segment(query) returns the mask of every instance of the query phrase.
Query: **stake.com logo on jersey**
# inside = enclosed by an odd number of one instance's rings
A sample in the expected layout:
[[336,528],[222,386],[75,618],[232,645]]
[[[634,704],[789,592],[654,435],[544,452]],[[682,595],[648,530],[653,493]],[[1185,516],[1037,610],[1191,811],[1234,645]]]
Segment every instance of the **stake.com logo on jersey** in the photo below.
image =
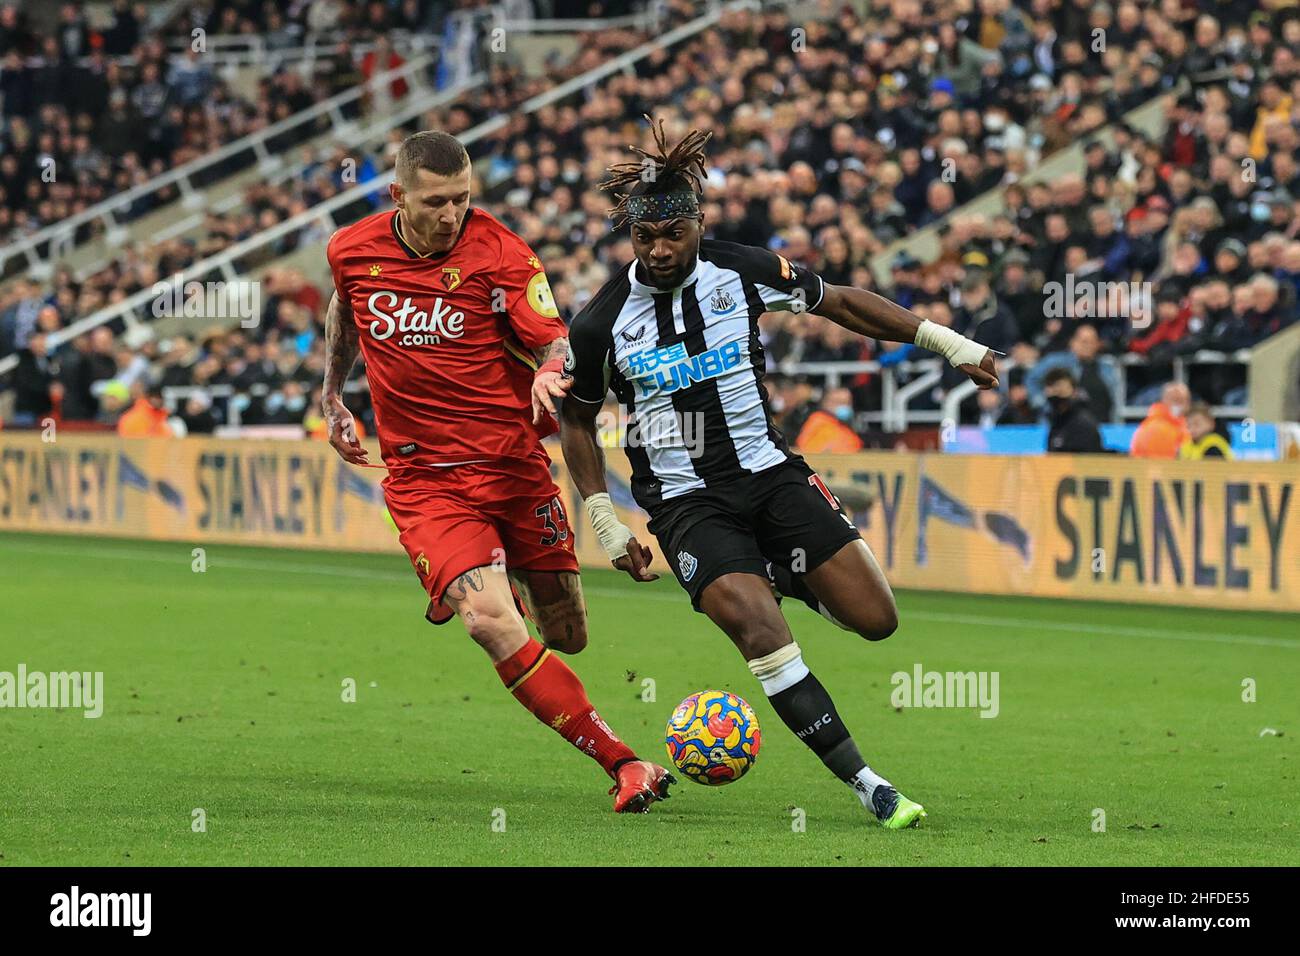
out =
[[389,340],[396,333],[402,333],[395,343],[402,346],[418,346],[439,344],[443,337],[457,339],[463,336],[465,315],[462,311],[452,311],[451,306],[445,306],[441,295],[435,299],[430,310],[417,309],[411,297],[405,297],[397,309],[398,296],[390,291],[380,291],[371,294],[367,302],[369,312],[375,317],[369,327],[370,334],[378,341]]
[[688,355],[685,343],[646,350],[627,356],[627,377],[636,381],[641,399],[660,391],[670,393],[699,381],[714,378],[739,365],[743,360],[740,341],[733,341],[695,355]]

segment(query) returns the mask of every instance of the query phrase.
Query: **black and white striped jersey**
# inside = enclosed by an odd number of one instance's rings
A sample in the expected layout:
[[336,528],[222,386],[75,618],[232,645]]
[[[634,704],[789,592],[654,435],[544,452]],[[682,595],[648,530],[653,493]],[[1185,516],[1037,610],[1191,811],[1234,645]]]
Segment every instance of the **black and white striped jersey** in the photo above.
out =
[[589,404],[601,404],[610,388],[627,412],[625,447],[633,470],[632,490],[637,502],[647,509],[664,501],[750,473],[762,471],[793,457],[782,434],[771,421],[764,382],[765,360],[757,325],[760,314],[771,311],[813,311],[821,301],[824,287],[821,277],[766,249],[704,239],[694,272],[677,288],[665,291],[638,281],[635,261],[608,280],[571,324],[567,372],[574,378],[569,397]]

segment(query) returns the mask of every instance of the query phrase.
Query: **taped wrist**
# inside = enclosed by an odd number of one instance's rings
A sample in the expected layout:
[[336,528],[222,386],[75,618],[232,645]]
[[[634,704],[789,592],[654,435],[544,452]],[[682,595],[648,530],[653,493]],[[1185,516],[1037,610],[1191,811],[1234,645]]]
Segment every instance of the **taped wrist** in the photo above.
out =
[[987,351],[986,347],[970,340],[949,328],[937,324],[929,320],[924,320],[916,330],[914,342],[917,346],[933,351],[947,359],[952,367],[957,367],[964,364],[979,366]]
[[632,536],[631,530],[619,520],[614,510],[608,493],[598,493],[585,498],[584,503],[590,522],[612,563],[627,553],[627,544]]
[[553,358],[541,365],[537,370],[537,374],[539,375],[545,372],[550,372],[563,373],[565,362],[563,358]]

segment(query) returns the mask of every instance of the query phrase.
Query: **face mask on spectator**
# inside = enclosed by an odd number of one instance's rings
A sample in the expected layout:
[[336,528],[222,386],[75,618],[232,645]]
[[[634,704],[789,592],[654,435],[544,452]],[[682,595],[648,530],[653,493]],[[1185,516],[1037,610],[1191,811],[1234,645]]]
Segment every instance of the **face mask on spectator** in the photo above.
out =
[[847,406],[840,406],[834,409],[834,414],[837,419],[843,423],[847,423],[851,420],[853,412],[851,407]]
[[1255,221],[1259,222],[1268,221],[1270,214],[1270,209],[1267,203],[1252,203],[1251,208],[1251,218]]

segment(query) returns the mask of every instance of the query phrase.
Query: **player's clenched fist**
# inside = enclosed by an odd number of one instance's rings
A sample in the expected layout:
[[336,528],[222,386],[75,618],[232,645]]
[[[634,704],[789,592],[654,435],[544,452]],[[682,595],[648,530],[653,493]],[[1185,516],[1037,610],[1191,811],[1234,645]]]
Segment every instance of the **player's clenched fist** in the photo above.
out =
[[963,372],[981,389],[990,389],[999,387],[1000,382],[996,365],[996,357],[1000,357],[1003,353],[988,349],[978,365],[967,363],[956,366]]
[[542,421],[543,410],[555,419],[557,415],[553,399],[564,397],[573,380],[563,374],[563,359],[553,359],[540,367],[535,375],[532,387],[532,402],[533,424],[537,425]]
[[367,464],[367,451],[358,441],[354,417],[338,396],[332,395],[323,399],[323,414],[327,425],[329,441],[338,454],[346,461],[353,464]]

